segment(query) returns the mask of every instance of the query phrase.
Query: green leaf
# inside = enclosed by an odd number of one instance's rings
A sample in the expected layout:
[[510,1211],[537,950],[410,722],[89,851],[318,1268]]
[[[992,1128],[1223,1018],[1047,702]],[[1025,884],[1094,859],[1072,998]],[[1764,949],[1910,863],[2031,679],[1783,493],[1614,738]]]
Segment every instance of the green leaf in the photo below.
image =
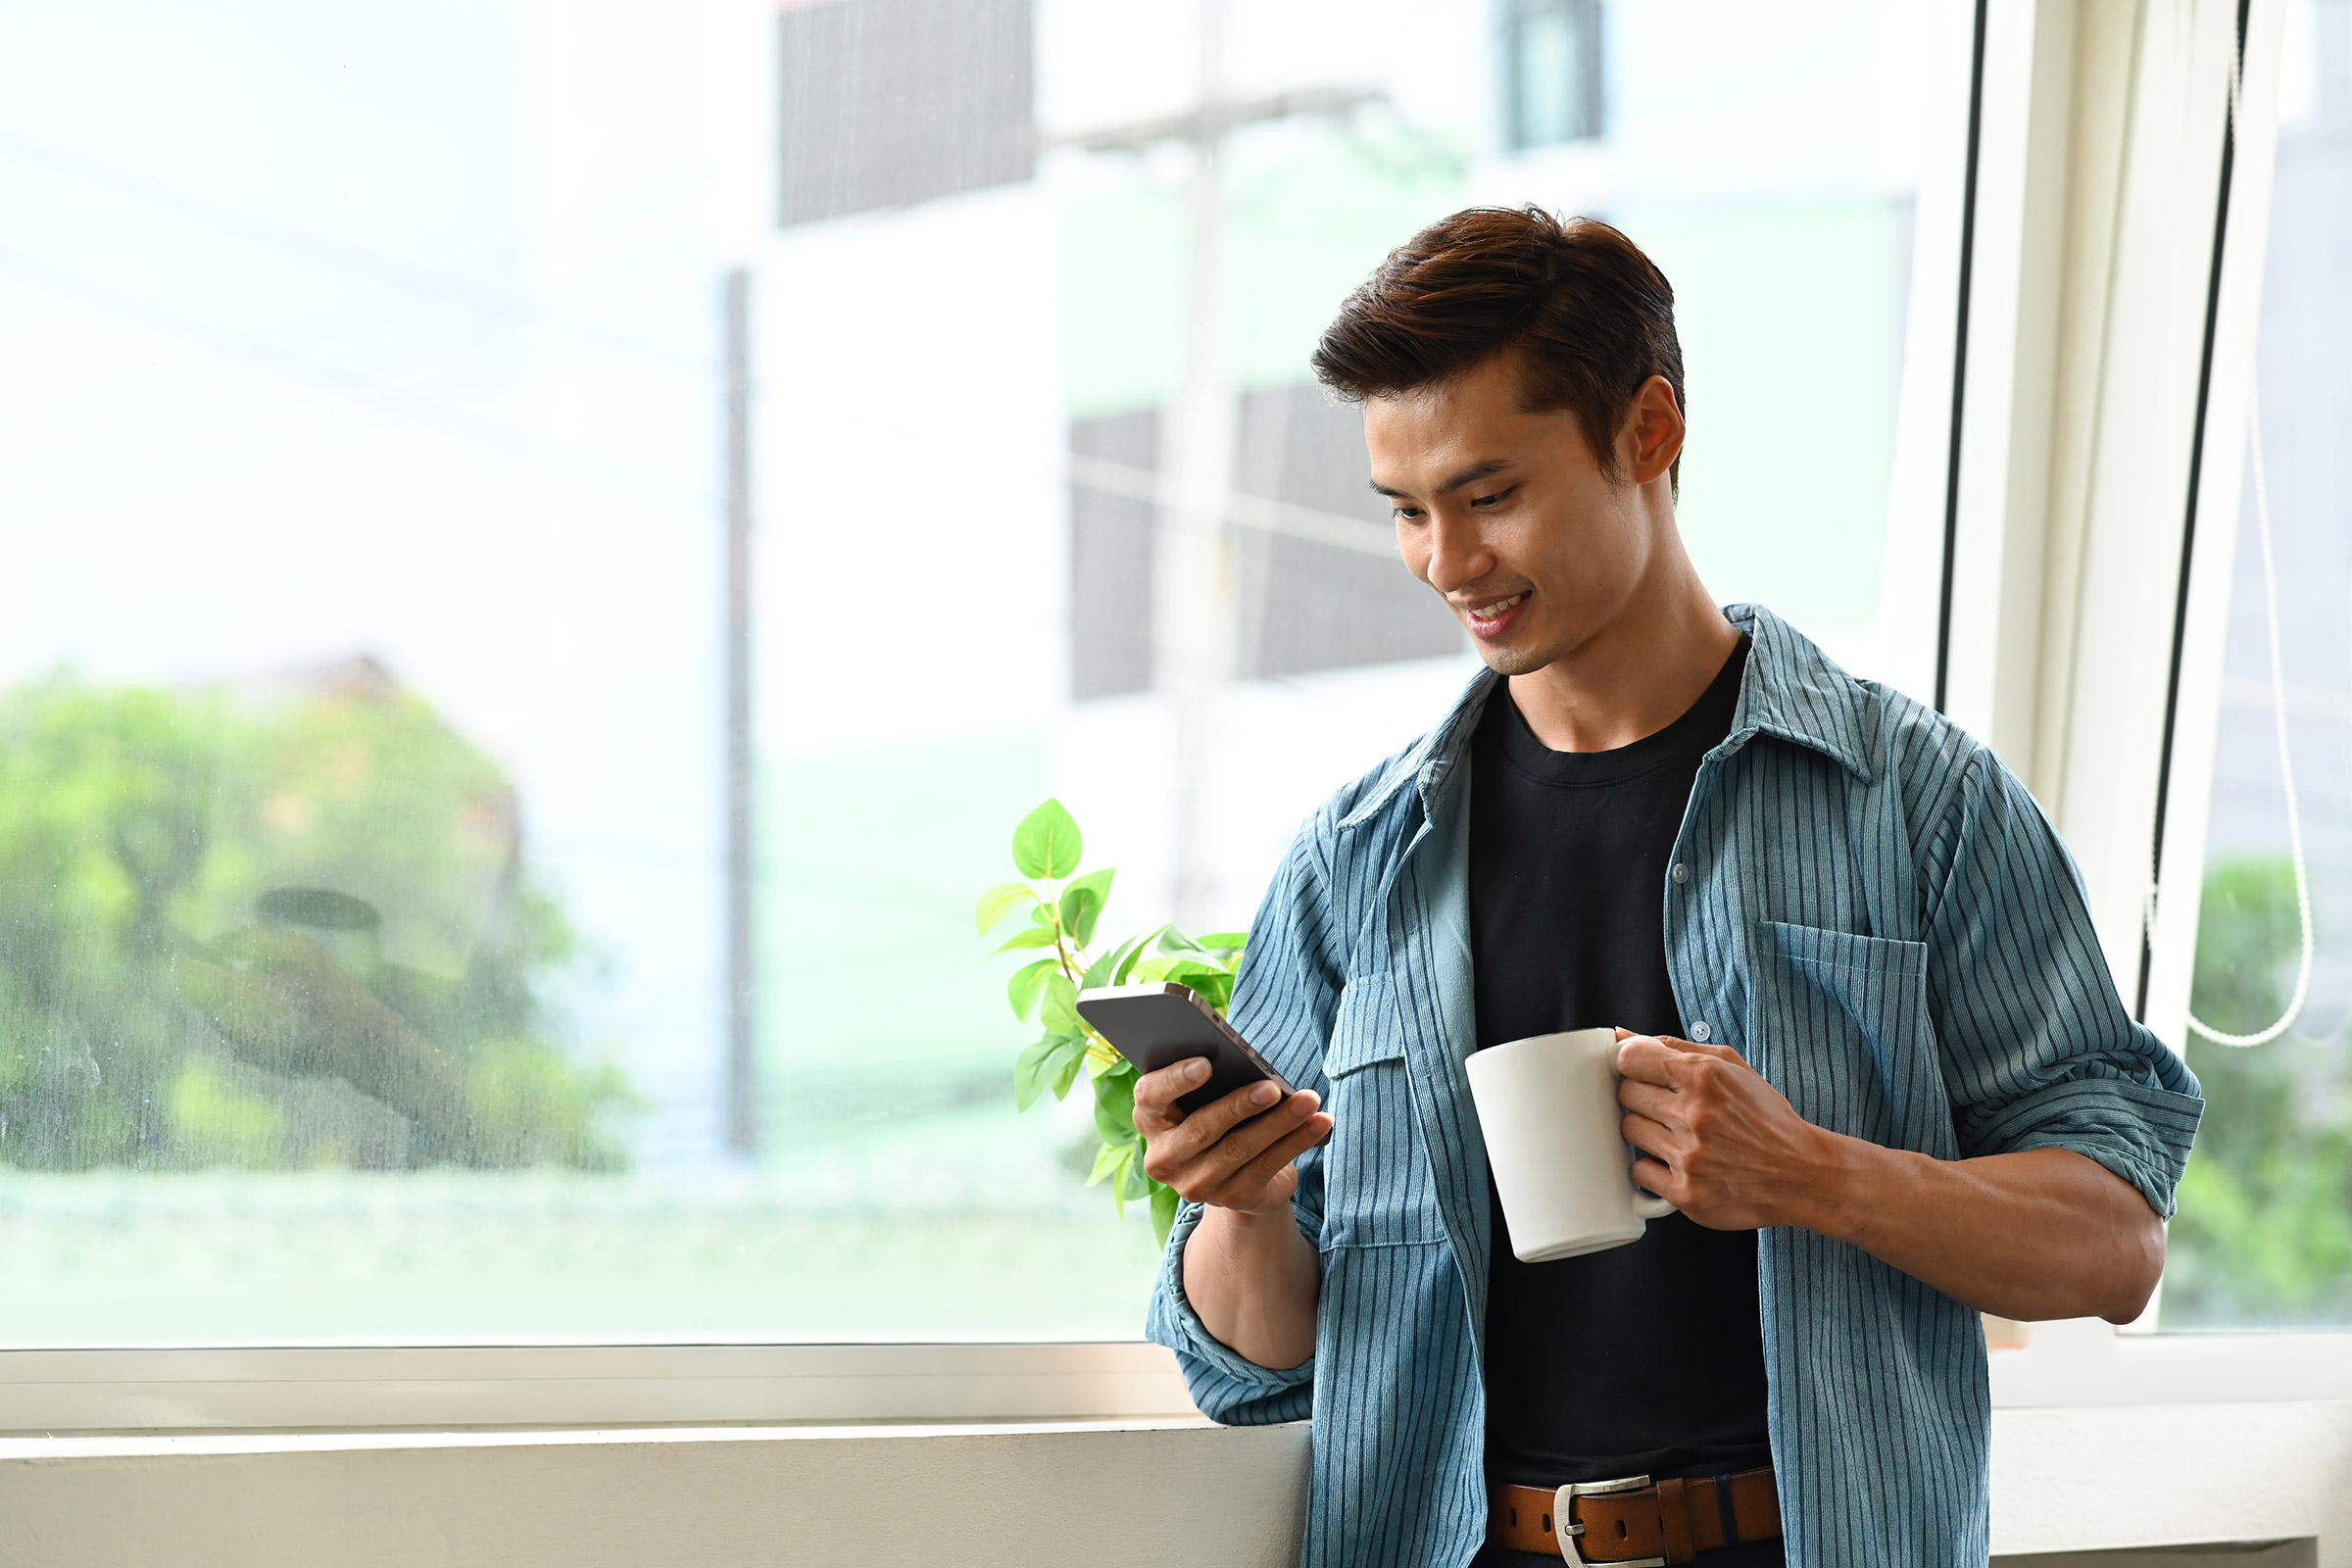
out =
[[1132,941],[1132,949],[1112,975],[1110,984],[1121,985],[1129,982],[1140,960],[1144,959],[1148,946],[1169,928],[1164,926],[1157,930],[1140,935]]
[[1124,1173],[1133,1163],[1135,1145],[1117,1146],[1105,1143],[1100,1147],[1086,1185],[1090,1187],[1098,1185],[1107,1176]]
[[1012,975],[1007,985],[1007,998],[1016,1018],[1027,1019],[1036,1007],[1049,976],[1057,966],[1057,958],[1048,957],[1036,960],[1024,966]]
[[1080,1031],[1081,1021],[1075,1010],[1076,989],[1065,975],[1056,970],[1044,978],[1039,1018],[1046,1027],[1058,1033],[1075,1034]]
[[1068,883],[1060,899],[1060,917],[1064,929],[1068,931],[1077,946],[1083,947],[1092,941],[1098,919],[1105,904],[1114,872],[1114,868],[1102,868]]
[[1060,1049],[1061,1054],[1054,1058],[1053,1086],[1057,1101],[1065,1099],[1073,1086],[1087,1058],[1088,1041],[1082,1036],[1072,1036],[1065,1041]]
[[1206,952],[1202,946],[1171,924],[1163,928],[1158,946],[1160,953],[1169,955]]
[[1082,977],[1081,990],[1087,990],[1116,984],[1115,977],[1122,963],[1139,943],[1141,938],[1130,938],[1094,962]]
[[1034,904],[1038,902],[1038,894],[1024,882],[1008,882],[991,889],[981,897],[976,909],[977,934],[985,935],[993,929],[1025,899]]
[[1141,1155],[1143,1148],[1140,1144],[1134,1147],[1139,1157],[1131,1158],[1122,1175],[1120,1191],[1123,1198],[1130,1200],[1141,1200],[1147,1197],[1153,1183],[1145,1170]]
[[1151,966],[1158,971],[1154,978],[1180,983],[1199,991],[1218,981],[1230,982],[1231,976],[1222,966],[1194,957],[1177,956],[1154,959]]
[[1180,1201],[1179,1194],[1172,1188],[1152,1180],[1151,1184],[1151,1204],[1153,1227],[1160,1246],[1164,1249],[1170,1236]]
[[1048,1034],[1024,1049],[1016,1060],[1014,1073],[1016,1109],[1024,1112],[1040,1098],[1048,1073],[1048,1062],[1053,1053],[1061,1043],[1057,1037]]
[[1056,1031],[1048,1033],[1023,1050],[1015,1065],[1016,1105],[1024,1111],[1050,1087],[1057,1099],[1065,1099],[1086,1057],[1088,1043],[1084,1036]]
[[1027,878],[1057,878],[1068,877],[1079,866],[1083,843],[1077,825],[1057,800],[1050,798],[1029,813],[1017,827],[1012,839],[1012,855],[1016,869]]
[[999,954],[1009,951],[1043,948],[1054,946],[1056,940],[1054,930],[1034,926],[1018,932],[994,951]]
[[1210,934],[1198,939],[1198,945],[1202,949],[1213,952],[1237,954],[1245,950],[1249,939],[1248,931],[1235,931]]
[[1122,1144],[1106,1143],[1100,1148],[1088,1185],[1093,1186],[1107,1179],[1117,1214],[1123,1222],[1126,1203],[1130,1198],[1143,1196],[1136,1190],[1138,1182],[1149,1183],[1150,1178],[1144,1173],[1141,1160],[1144,1146],[1136,1140]]
[[1100,1136],[1111,1143],[1134,1141],[1138,1137],[1133,1118],[1133,1081],[1117,1082],[1106,1076],[1096,1080],[1095,1125]]
[[1229,1012],[1235,981],[1230,973],[1200,976],[1189,982],[1199,997],[1221,1016]]

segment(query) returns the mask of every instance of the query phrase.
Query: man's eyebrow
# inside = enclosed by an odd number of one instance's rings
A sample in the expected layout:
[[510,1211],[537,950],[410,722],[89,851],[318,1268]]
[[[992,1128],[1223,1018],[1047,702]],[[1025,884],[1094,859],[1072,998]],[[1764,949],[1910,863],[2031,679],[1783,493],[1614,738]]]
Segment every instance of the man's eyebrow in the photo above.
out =
[[[1492,476],[1511,466],[1513,460],[1500,458],[1482,461],[1448,478],[1438,487],[1437,494],[1444,495]],[[1405,493],[1373,480],[1368,481],[1374,493],[1393,498],[1403,498]]]

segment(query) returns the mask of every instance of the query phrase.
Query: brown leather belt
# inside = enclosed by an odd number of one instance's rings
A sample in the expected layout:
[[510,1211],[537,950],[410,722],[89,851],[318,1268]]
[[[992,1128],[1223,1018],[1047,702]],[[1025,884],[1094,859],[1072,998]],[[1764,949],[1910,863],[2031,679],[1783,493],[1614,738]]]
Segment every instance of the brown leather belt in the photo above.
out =
[[[1511,1549],[1559,1557],[1571,1564],[1666,1565],[1690,1563],[1698,1552],[1733,1544],[1779,1539],[1782,1527],[1773,1470],[1765,1466],[1721,1478],[1667,1479],[1652,1484],[1647,1476],[1552,1489],[1501,1486],[1492,1490],[1489,1542]],[[1573,1528],[1564,1539],[1555,1528],[1555,1514],[1564,1509]]]

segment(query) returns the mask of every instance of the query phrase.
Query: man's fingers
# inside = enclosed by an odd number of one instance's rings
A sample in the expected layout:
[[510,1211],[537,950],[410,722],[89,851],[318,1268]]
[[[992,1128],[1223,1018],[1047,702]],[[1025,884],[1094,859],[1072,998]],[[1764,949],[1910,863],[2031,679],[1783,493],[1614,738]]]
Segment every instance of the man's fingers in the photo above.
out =
[[1671,1154],[1680,1151],[1682,1141],[1680,1133],[1666,1124],[1637,1112],[1629,1112],[1621,1118],[1621,1136],[1627,1144],[1638,1149]]
[[1139,1076],[1136,1084],[1134,1102],[1139,1129],[1143,1129],[1147,1118],[1171,1127],[1186,1117],[1175,1103],[1182,1096],[1195,1090],[1207,1079],[1209,1068],[1205,1059],[1195,1057]]
[[[1147,1114],[1162,1135],[1179,1126],[1190,1131],[1202,1148],[1233,1127],[1267,1108],[1280,1098],[1280,1090],[1268,1081],[1243,1087],[1187,1115],[1175,1102],[1181,1096],[1197,1091],[1210,1074],[1203,1058],[1193,1058],[1139,1078],[1137,1088],[1138,1126],[1149,1138],[1154,1129],[1145,1124]],[[1146,1111],[1145,1084],[1152,1084],[1150,1110]]]
[[1620,1044],[1616,1068],[1625,1079],[1671,1088],[1683,1087],[1688,1082],[1692,1058],[1712,1059],[1754,1070],[1737,1052],[1718,1044],[1700,1044],[1664,1036],[1634,1036]]
[[1319,1102],[1311,1092],[1299,1092],[1285,1102],[1242,1126],[1230,1130],[1201,1155],[1202,1163],[1223,1172],[1209,1177],[1212,1181],[1230,1179],[1231,1175],[1256,1159],[1262,1152],[1295,1130],[1301,1121],[1315,1113]]
[[1644,1153],[1633,1162],[1631,1169],[1632,1180],[1643,1189],[1674,1201],[1680,1201],[1677,1192],[1669,1189],[1677,1188],[1680,1184],[1671,1167]]
[[1261,1081],[1230,1093],[1194,1113],[1187,1121],[1203,1137],[1203,1147],[1230,1135],[1239,1127],[1277,1105],[1282,1102],[1281,1088],[1269,1081]]
[[1625,1062],[1631,1054],[1638,1054],[1641,1059],[1668,1063],[1677,1056],[1706,1056],[1746,1065],[1745,1060],[1735,1051],[1719,1043],[1697,1043],[1669,1035],[1642,1036],[1619,1028],[1619,1072],[1626,1072]]
[[1617,1054],[1617,1070],[1625,1079],[1671,1088],[1678,1082],[1673,1072],[1680,1054],[1659,1036],[1632,1036],[1620,1044]]
[[1673,1113],[1678,1095],[1676,1090],[1629,1078],[1619,1083],[1617,1099],[1622,1108],[1628,1111],[1638,1112],[1661,1121]]
[[1224,1185],[1236,1198],[1252,1198],[1268,1190],[1283,1170],[1325,1136],[1331,1128],[1333,1118],[1318,1112],[1235,1172]]
[[1268,1081],[1238,1091],[1156,1132],[1138,1121],[1147,1141],[1147,1173],[1190,1197],[1229,1180],[1233,1171],[1248,1163],[1317,1109],[1318,1096],[1300,1091],[1269,1113],[1268,1098],[1280,1101],[1280,1089]]

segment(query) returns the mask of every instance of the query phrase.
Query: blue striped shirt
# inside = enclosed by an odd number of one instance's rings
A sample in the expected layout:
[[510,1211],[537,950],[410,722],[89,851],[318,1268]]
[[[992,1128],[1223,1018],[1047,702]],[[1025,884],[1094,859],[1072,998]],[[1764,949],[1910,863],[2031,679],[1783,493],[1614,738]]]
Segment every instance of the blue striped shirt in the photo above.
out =
[[[2166,1215],[2202,1108],[2194,1077],[2121,1005],[2089,918],[2080,875],[2043,812],[1988,750],[1919,703],[1849,675],[1769,611],[1737,605],[1725,613],[1754,638],[1730,736],[1703,760],[1676,841],[1663,938],[1685,1035],[1733,1046],[1817,1126],[1946,1160],[2053,1146],[2081,1152],[2132,1184]],[[1149,1334],[1176,1351],[1200,1409],[1234,1425],[1312,1418],[1314,1442],[1303,1561],[1310,1568],[1466,1564],[1486,1534],[1480,1343],[1492,1243],[1484,1151],[1462,1065],[1475,1041],[1466,867],[1469,740],[1499,678],[1483,671],[1437,730],[1333,797],[1304,826],[1263,900],[1234,1001],[1233,1022],[1294,1084],[1321,1092],[1337,1125],[1327,1145],[1301,1157],[1294,1210],[1323,1264],[1315,1356],[1295,1370],[1260,1368],[1211,1337],[1182,1294],[1181,1253],[1201,1210],[1181,1209],[1150,1309]],[[1851,1246],[1792,1227],[1761,1232],[1758,1264],[1773,1449],[1791,1565],[1983,1565],[1987,1560],[1989,1408],[1984,1346],[1976,1312]]]

